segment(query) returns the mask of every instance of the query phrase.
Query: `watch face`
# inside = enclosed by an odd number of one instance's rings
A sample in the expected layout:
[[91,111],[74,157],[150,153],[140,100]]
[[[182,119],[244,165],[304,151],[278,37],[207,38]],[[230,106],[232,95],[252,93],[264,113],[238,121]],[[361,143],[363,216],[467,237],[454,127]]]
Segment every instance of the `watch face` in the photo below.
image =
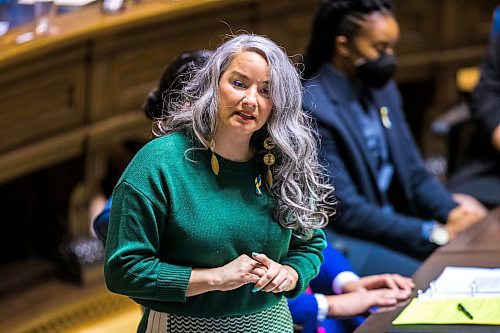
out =
[[435,227],[431,232],[430,237],[430,241],[438,245],[444,245],[448,243],[449,239],[449,234],[446,228],[442,227],[438,226],[440,227]]

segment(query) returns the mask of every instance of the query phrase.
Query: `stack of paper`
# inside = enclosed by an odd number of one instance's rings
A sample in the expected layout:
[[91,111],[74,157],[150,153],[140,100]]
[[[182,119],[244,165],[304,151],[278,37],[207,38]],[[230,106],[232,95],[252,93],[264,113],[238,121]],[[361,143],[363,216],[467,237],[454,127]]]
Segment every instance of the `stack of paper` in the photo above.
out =
[[500,269],[465,267],[446,267],[438,279],[432,282],[427,290],[409,304],[393,322],[394,325],[426,324],[465,324],[488,325],[500,325]]
[[500,297],[500,269],[467,267],[446,267],[438,279],[432,282],[427,290],[418,297],[422,298],[451,298],[474,297]]

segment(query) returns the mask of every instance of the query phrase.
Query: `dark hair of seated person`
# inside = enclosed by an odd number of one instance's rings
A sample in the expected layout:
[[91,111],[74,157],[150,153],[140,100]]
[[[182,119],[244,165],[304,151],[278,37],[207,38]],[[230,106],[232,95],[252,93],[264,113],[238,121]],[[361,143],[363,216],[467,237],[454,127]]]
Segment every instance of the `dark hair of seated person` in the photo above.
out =
[[321,0],[315,15],[310,39],[304,55],[304,66],[303,79],[310,79],[318,70],[323,63],[330,61],[335,52],[335,38],[341,35],[351,39],[360,31],[363,23],[366,19],[366,16],[372,13],[377,12],[392,16],[393,6],[391,0]]
[[196,69],[203,66],[212,53],[210,50],[198,50],[194,51],[185,51],[178,56],[169,64],[165,67],[157,88],[150,91],[143,105],[143,110],[148,118],[152,119],[161,118],[166,110],[165,103],[171,100],[177,100],[180,96],[180,91]]

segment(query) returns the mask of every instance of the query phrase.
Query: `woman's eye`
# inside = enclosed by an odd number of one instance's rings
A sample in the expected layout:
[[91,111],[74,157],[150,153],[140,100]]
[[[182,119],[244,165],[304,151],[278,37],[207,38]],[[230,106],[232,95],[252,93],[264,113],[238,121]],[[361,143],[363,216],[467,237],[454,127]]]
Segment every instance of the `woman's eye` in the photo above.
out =
[[270,95],[270,91],[269,88],[265,88],[261,89],[261,94],[267,97],[271,96]]
[[245,87],[245,85],[242,81],[236,80],[232,82],[233,85],[238,87],[243,88]]

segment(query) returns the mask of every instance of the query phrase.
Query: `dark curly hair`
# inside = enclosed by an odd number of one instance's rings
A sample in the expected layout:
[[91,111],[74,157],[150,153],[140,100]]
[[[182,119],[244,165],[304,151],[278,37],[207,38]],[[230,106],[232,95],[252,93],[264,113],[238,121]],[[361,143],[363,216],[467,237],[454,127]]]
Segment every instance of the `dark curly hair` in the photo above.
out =
[[143,104],[142,108],[148,118],[154,119],[164,117],[164,110],[166,110],[165,103],[172,100],[178,100],[180,97],[180,91],[196,69],[202,67],[213,52],[209,50],[197,50],[195,51],[185,51],[178,56],[168,65],[164,68],[163,73],[157,87],[149,92],[147,97]]
[[305,53],[304,60],[304,69],[303,78],[309,78],[316,73],[321,65],[331,59],[334,51],[334,42],[336,37],[340,35],[351,37],[355,35],[359,30],[367,15],[377,11],[392,15],[392,2],[389,0],[321,0],[314,19],[310,41]]

